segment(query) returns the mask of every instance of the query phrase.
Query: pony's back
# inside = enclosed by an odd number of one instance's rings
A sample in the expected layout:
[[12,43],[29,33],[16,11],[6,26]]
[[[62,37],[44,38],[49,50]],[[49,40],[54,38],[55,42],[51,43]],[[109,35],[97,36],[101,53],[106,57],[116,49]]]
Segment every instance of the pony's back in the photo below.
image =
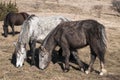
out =
[[68,19],[63,17],[64,16],[56,16],[44,17],[40,17],[33,15],[32,15],[28,17],[27,20],[26,19],[22,26],[22,29],[20,34],[24,33],[22,34],[26,33],[28,38],[27,37],[28,41],[30,37],[32,37],[38,41],[40,41],[44,39],[51,30],[55,28],[58,24],[66,21],[70,21]]
[[25,12],[21,12],[20,14],[22,15],[24,19],[27,19],[29,15],[29,14]]

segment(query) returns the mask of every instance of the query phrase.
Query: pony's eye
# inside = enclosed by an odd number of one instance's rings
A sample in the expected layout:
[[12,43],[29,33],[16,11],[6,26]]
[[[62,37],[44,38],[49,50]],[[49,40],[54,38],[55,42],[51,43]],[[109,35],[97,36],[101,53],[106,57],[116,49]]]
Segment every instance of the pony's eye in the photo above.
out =
[[18,57],[20,57],[20,54],[15,55]]

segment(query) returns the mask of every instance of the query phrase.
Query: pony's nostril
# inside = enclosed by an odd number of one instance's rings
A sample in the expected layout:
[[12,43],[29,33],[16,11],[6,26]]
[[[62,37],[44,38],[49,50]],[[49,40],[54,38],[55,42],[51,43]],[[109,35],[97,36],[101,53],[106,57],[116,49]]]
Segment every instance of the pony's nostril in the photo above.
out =
[[19,65],[15,67],[19,68],[21,66]]

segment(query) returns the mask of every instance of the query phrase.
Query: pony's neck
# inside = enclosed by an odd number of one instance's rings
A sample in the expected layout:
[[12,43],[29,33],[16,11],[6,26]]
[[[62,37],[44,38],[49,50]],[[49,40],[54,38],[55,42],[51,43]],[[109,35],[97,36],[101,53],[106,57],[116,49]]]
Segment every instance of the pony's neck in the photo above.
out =
[[22,44],[26,44],[30,41],[28,41],[28,37],[27,33],[22,33],[19,35],[18,42],[24,43]]
[[23,43],[24,44],[29,42],[29,36],[28,38],[29,30],[29,26],[28,28],[29,24],[28,25],[27,21],[23,23],[19,36],[18,41]]
[[52,52],[57,44],[54,40],[54,38],[52,37],[46,37],[46,38],[43,42],[42,46],[50,53],[51,56]]

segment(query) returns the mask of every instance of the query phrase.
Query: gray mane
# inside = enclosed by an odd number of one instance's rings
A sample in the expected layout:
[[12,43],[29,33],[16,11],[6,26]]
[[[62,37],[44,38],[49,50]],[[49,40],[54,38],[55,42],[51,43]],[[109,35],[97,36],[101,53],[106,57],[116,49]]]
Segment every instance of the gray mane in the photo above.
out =
[[18,37],[18,42],[23,43],[29,42],[28,41],[28,29],[29,31],[28,25],[30,24],[25,21],[23,25],[27,27],[23,27],[22,25],[22,28],[20,32],[19,39]]
[[32,19],[35,15],[30,15],[24,22],[22,25],[20,33],[18,38],[18,42],[23,43],[24,44],[29,42],[28,34],[29,32],[29,28],[30,24],[29,24]]

